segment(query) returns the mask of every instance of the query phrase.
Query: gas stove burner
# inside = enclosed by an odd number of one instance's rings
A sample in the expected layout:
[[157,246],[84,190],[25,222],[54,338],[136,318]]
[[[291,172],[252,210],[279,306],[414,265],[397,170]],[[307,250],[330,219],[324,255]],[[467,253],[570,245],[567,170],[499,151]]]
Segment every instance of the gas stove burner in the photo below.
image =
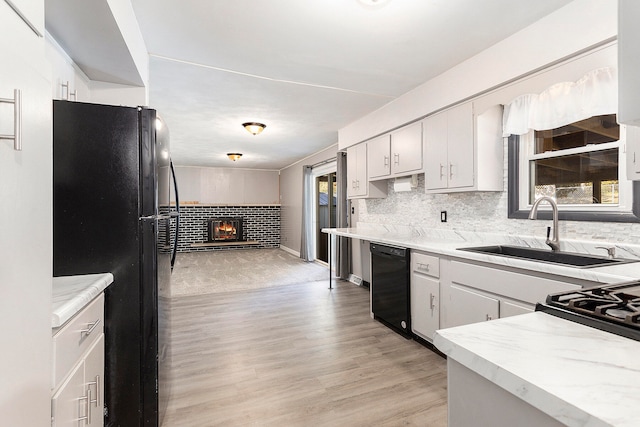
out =
[[636,281],[614,285],[605,285],[553,294],[548,296],[545,303],[536,305],[536,311],[542,311],[569,320],[634,339],[640,340],[640,282]]
[[613,309],[608,309],[605,311],[606,315],[625,320],[626,318],[629,313],[627,310],[621,309],[611,308]]

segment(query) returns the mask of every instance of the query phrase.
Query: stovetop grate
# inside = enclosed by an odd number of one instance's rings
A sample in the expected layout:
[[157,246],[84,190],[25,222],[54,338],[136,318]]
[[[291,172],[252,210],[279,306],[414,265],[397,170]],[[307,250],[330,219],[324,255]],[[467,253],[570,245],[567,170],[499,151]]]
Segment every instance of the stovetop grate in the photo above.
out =
[[588,326],[640,341],[640,283],[636,281],[614,285],[602,285],[577,291],[568,291],[549,295],[545,303],[536,305],[536,311],[540,311]]

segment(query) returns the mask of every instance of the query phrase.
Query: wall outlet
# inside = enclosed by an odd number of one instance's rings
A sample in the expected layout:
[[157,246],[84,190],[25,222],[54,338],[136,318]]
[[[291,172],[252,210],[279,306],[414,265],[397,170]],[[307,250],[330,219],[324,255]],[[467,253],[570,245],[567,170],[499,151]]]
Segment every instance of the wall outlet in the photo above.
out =
[[447,222],[447,211],[441,211],[440,214],[440,218],[441,222]]

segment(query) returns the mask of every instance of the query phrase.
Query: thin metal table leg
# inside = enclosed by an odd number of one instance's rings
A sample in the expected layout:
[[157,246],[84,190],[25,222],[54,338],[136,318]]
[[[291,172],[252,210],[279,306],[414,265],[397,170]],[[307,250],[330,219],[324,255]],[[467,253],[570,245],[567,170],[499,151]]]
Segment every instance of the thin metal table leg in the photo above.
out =
[[328,256],[329,278],[329,288],[331,291],[332,287],[332,272],[331,268],[332,258],[332,243],[331,245],[332,236],[329,232],[328,235],[328,247],[329,251]]

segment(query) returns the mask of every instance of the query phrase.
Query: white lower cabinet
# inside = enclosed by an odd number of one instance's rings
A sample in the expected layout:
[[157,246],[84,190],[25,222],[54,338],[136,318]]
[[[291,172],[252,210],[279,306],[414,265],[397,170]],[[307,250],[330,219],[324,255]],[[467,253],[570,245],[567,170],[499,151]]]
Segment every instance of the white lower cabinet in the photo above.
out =
[[427,277],[414,273],[411,277],[411,322],[413,332],[422,338],[432,342],[434,333],[439,327],[439,290],[440,282],[436,279]]
[[417,252],[411,252],[411,261],[410,294],[411,323],[412,332],[416,335],[432,343],[434,333],[440,326],[440,292],[439,269],[439,258],[434,256]]
[[104,393],[103,382],[104,358],[104,336],[101,335],[88,352],[77,364],[61,386],[57,390],[52,398],[52,427],[102,426],[104,417],[103,410],[103,397]]
[[519,304],[504,300],[500,301],[500,318],[509,317],[522,314],[530,313],[534,311],[534,307],[523,304]]
[[104,359],[105,349],[103,327],[104,299],[102,293],[53,334],[53,370],[51,412],[51,426],[56,427],[75,427],[86,426],[101,427],[104,423]]
[[499,317],[500,300],[490,297],[451,284],[450,291],[450,301],[451,307],[449,320],[447,326],[451,327],[495,319]]
[[544,277],[539,277],[529,273],[506,270],[489,265],[482,265],[455,260],[442,263],[441,288],[442,296],[441,307],[441,327],[445,328],[458,326],[528,313],[534,311],[536,302],[544,302],[548,294],[581,288],[594,283],[564,280],[556,280]]

